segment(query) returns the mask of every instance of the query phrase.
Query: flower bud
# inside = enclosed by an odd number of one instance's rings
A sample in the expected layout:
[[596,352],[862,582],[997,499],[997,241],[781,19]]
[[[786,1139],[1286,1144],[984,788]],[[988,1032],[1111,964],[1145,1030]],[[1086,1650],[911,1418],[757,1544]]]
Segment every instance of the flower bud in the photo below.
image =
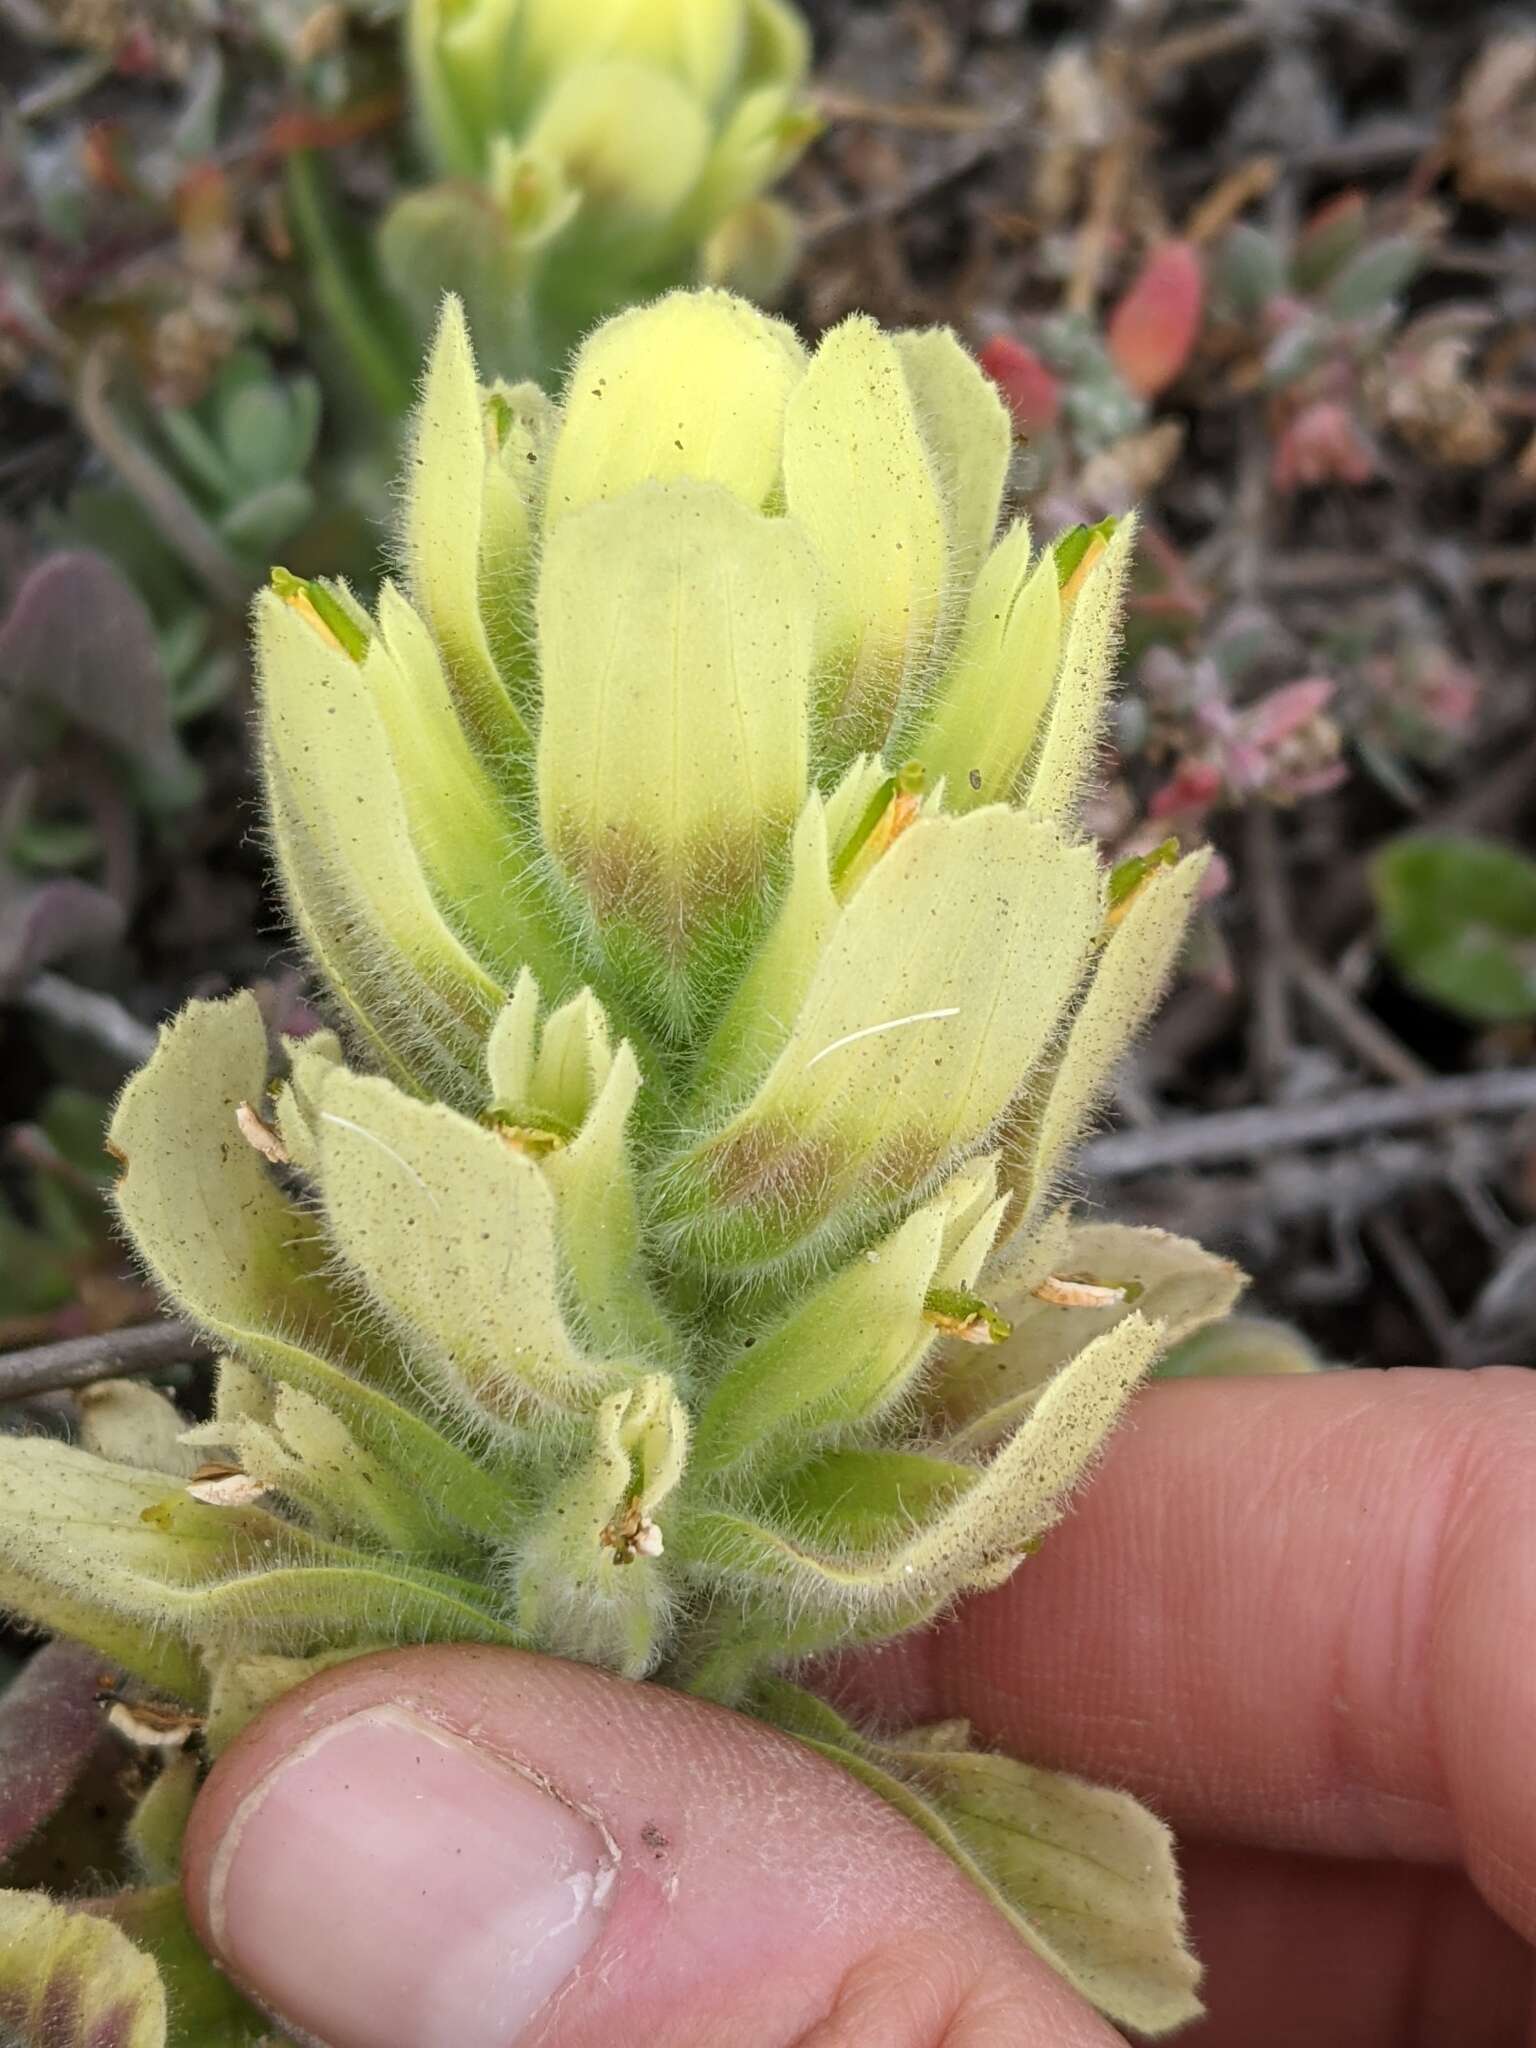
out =
[[619,58],[583,66],[560,77],[542,106],[527,136],[530,150],[556,163],[580,197],[578,212],[590,252],[622,247],[627,238],[655,239],[701,177],[709,147],[709,129],[705,110],[683,84],[640,62]]
[[588,1338],[604,1350],[669,1358],[675,1347],[645,1273],[638,1188],[630,1146],[630,1120],[642,1082],[637,1058],[628,1043],[612,1049],[605,1013],[588,990],[539,1023],[539,990],[525,971],[493,1030],[486,1050],[491,1100],[486,1119],[511,1148],[537,1160],[555,1197],[560,1246]]
[[948,536],[939,478],[930,459],[896,343],[868,319],[857,315],[827,335],[789,399],[784,426],[784,482],[788,513],[810,537],[825,573],[819,634],[817,710],[827,754],[840,766],[860,750],[879,747],[891,720],[931,656],[944,604],[948,566]]
[[425,146],[445,183],[397,202],[382,231],[384,266],[402,297],[423,317],[444,287],[465,297],[482,351],[502,370],[556,362],[591,322],[664,286],[707,275],[772,279],[762,216],[752,225],[762,190],[788,167],[819,125],[803,96],[810,40],[797,14],[780,0],[627,0],[410,0],[406,52]]
[[539,640],[545,701],[537,774],[545,842],[583,899],[610,962],[637,991],[661,983],[663,1025],[698,1015],[723,958],[738,949],[779,861],[805,787],[808,751],[807,703],[814,628],[815,572],[803,540],[788,524],[748,511],[721,487],[681,481],[644,487],[565,519],[545,549],[539,593]]
[[444,174],[470,177],[485,166],[492,137],[499,127],[518,17],[526,0],[412,0],[407,17],[407,52],[413,96],[423,142]]
[[752,509],[763,510],[781,489],[785,404],[804,371],[805,354],[789,328],[722,292],[677,293],[608,321],[585,344],[570,375],[562,423],[550,457],[547,518],[551,530],[586,504],[617,497],[643,482],[686,477],[722,485]]
[[672,1605],[672,1588],[661,1560],[667,1547],[661,1511],[683,1473],[689,1417],[670,1380],[658,1373],[603,1401],[593,1419],[590,1448],[530,1531],[516,1570],[516,1609],[520,1626],[537,1646],[568,1651],[632,1677],[643,1677],[657,1661]]
[[778,297],[795,266],[800,250],[800,231],[794,215],[779,202],[764,197],[741,205],[725,218],[703,246],[700,275],[707,284],[722,286],[758,302],[772,302]]

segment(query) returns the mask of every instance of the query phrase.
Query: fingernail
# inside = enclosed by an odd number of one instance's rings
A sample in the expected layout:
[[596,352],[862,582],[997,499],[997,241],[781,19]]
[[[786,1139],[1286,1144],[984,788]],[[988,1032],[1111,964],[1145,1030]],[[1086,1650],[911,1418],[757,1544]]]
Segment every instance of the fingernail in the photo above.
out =
[[222,1962],[266,2005],[295,2029],[318,2036],[331,2048],[513,2048],[522,2031],[575,1972],[605,1924],[618,1856],[604,1832],[532,1773],[478,1749],[399,1708],[381,1707],[340,1720],[284,1759],[238,1808],[210,1871],[209,1928]]

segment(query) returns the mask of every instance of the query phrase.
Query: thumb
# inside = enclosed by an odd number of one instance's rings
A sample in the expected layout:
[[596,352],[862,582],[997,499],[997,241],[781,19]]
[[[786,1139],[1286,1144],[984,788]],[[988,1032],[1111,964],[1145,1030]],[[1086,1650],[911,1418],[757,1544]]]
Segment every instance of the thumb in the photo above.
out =
[[263,1715],[222,1758],[193,1810],[184,1883],[197,1930],[221,1963],[291,2034],[337,2048],[608,2048],[617,2040],[679,2048],[1106,2048],[1118,2039],[1041,1964],[936,1848],[852,1778],[785,1737],[720,1709],[581,1667],[503,1650],[437,1646],[359,1659],[306,1684]]

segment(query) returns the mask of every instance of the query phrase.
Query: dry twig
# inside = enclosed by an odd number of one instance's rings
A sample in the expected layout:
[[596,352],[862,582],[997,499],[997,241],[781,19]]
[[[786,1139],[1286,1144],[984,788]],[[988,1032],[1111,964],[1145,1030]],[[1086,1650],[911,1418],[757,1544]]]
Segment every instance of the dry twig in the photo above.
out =
[[72,1339],[0,1355],[0,1403],[23,1399],[42,1393],[88,1385],[101,1379],[150,1374],[214,1354],[188,1322],[165,1320],[121,1330]]
[[1328,1101],[1257,1107],[1167,1122],[1151,1130],[1109,1134],[1090,1141],[1080,1158],[1085,1173],[1103,1179],[1121,1179],[1160,1170],[1259,1159],[1288,1148],[1349,1143],[1379,1132],[1406,1129],[1448,1119],[1489,1115],[1512,1116],[1536,1109],[1536,1070],[1511,1069],[1444,1077],[1411,1088],[1369,1089]]
[[150,1057],[155,1045],[155,1032],[135,1018],[114,996],[85,989],[50,971],[35,975],[19,995],[20,1005],[49,1025],[82,1036],[116,1057],[126,1070],[139,1067]]

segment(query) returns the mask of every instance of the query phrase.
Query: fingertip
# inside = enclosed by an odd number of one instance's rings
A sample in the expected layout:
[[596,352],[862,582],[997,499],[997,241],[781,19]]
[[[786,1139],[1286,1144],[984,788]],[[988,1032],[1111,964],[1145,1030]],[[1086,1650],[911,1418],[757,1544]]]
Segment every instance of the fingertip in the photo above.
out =
[[1280,1849],[1425,1860],[1462,1857],[1489,1899],[1529,1936],[1536,1936],[1536,1782],[1529,1771],[1529,1731],[1536,1718],[1536,1549],[1527,1538],[1536,1454],[1536,1375],[1509,1367],[1462,1373],[1404,1370],[1168,1383],[1143,1394],[1081,1501],[1004,1588],[973,1601],[937,1633],[838,1670],[838,1696],[859,1713],[894,1709],[917,1720],[966,1715],[982,1738],[1037,1762],[1133,1789],[1182,1831]]
[[[229,1972],[284,2024],[333,2048],[569,2048],[614,2037],[733,2043],[733,2048],[814,2040],[857,1990],[859,2010],[837,2020],[839,2048],[930,2048],[933,2043],[1101,2048],[1115,2038],[1030,1952],[946,1858],[873,1794],[807,1749],[751,1721],[655,1687],[520,1653],[441,1647],[371,1657],[329,1672],[278,1703],[221,1758],[193,1813],[184,1876],[193,1923]],[[1011,2011],[1009,2033],[996,2032],[990,2015]]]

